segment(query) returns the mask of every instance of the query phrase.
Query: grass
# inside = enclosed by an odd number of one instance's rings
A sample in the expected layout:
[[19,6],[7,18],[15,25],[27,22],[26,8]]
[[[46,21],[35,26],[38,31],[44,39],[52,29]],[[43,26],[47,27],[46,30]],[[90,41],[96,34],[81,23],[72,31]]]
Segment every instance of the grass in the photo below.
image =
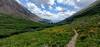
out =
[[[98,12],[94,13],[91,11],[89,12],[87,14],[85,14],[79,15],[82,17],[78,17],[74,18],[74,22],[73,20],[70,24],[58,25],[49,27],[51,26],[48,25],[44,25],[42,24],[29,21],[16,18],[12,18],[11,16],[11,18],[7,16],[0,16],[0,34],[5,36],[6,35],[12,34],[12,32],[21,32],[20,30],[24,31],[24,33],[12,35],[6,38],[0,39],[0,47],[46,47],[44,46],[53,47],[64,47],[69,41],[74,34],[73,29],[77,30],[77,31],[79,34],[79,36],[77,40],[76,47],[100,47],[99,43],[100,45],[100,12]],[[40,30],[33,30],[37,28]],[[5,29],[11,29],[10,31]],[[97,11],[100,11],[98,8]],[[91,14],[90,12],[91,12],[92,12]],[[2,29],[4,30],[1,30]]]
[[67,28],[67,25],[62,25],[64,26],[60,26],[49,28],[47,28],[44,30],[33,32],[28,32],[21,34],[12,36],[7,38],[0,41],[0,46],[3,47],[43,47],[47,45],[47,46],[51,47],[55,47],[59,46],[62,47],[67,43],[69,42],[67,41],[71,39],[69,38],[71,38],[73,33],[71,29],[72,28]]
[[[96,15],[91,16],[93,15],[84,17],[83,16],[84,22],[82,22],[78,28],[80,35],[79,35],[76,47],[100,47],[99,43],[100,45],[100,36],[99,38],[100,34],[100,31],[99,33],[100,29],[100,20],[99,22],[100,18],[100,14],[94,14]],[[91,18],[88,18],[89,17]],[[85,18],[86,18],[86,19],[85,20]],[[79,25],[79,24],[78,23],[78,25]]]
[[35,22],[29,21],[31,20],[26,20],[22,18],[16,16],[3,14],[0,14],[0,38],[5,37],[10,35],[17,34],[22,32],[26,32],[31,31],[42,28],[43,27],[45,27],[43,24]]
[[[67,28],[68,25],[57,26],[51,27],[50,26],[45,24],[46,25],[34,22],[19,18],[14,17],[16,16],[13,17],[9,15],[3,14],[1,14],[0,19],[0,35],[2,39],[0,39],[0,47],[41,47],[47,45],[52,47],[60,45],[58,46],[60,46],[60,47],[65,45],[63,44],[66,44],[73,34],[73,31],[70,29],[73,29],[71,27],[69,28],[70,27]],[[71,30],[70,32],[67,30]],[[42,30],[43,29],[45,30]]]

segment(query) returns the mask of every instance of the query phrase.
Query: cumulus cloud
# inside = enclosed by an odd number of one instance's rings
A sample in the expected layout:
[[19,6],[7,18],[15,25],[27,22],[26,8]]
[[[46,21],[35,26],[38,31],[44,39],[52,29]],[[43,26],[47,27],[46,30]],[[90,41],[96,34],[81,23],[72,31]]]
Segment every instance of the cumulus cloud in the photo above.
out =
[[[58,22],[63,20],[71,16],[75,13],[84,7],[88,6],[90,4],[93,2],[97,0],[56,0],[57,1],[57,3],[55,3],[55,0],[35,0],[35,3],[34,3],[34,0],[33,1],[32,0],[30,1],[30,0],[16,0],[19,3],[28,9],[29,11],[37,15],[39,17],[44,19],[51,20],[52,22]],[[64,8],[65,6],[60,6],[60,5],[57,5],[57,3],[64,4],[67,6],[68,5],[68,6],[72,6],[73,8],[72,9],[66,9],[68,7]],[[42,4],[36,3],[36,1],[40,2]],[[81,6],[77,4],[84,4]],[[45,6],[45,4],[49,6]],[[56,13],[52,13],[52,12],[56,12]],[[56,4],[57,6],[54,6]],[[37,4],[39,5],[37,6]],[[44,9],[43,11],[42,9]],[[39,7],[39,6],[41,6]],[[40,7],[42,7],[40,8]],[[67,10],[65,11],[65,10]],[[23,2],[24,1],[24,2]],[[44,3],[45,2],[45,3]],[[86,4],[87,3],[87,4]]]
[[64,2],[64,0],[57,0],[58,3],[60,3]]
[[60,11],[64,8],[61,7],[56,7],[56,10]]
[[82,0],[77,0],[75,1],[80,2]]
[[49,0],[48,4],[53,5],[54,5],[55,1],[56,0]]

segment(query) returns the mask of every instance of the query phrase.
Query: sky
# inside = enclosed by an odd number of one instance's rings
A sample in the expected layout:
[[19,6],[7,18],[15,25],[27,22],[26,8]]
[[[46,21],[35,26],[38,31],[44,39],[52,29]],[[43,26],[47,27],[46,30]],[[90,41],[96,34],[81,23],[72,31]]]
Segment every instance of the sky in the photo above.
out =
[[17,2],[25,7],[31,12],[37,15],[38,17],[49,20],[54,23],[59,22],[65,19],[70,17],[75,13],[76,13],[82,9],[86,8],[88,6],[92,3],[96,1],[97,0],[16,0]]

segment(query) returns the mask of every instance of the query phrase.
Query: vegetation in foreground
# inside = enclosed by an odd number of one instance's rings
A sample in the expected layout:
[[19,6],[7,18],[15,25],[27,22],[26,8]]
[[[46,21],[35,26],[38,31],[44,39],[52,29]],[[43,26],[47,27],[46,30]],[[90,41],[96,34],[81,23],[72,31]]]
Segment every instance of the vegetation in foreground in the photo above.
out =
[[[93,14],[89,12],[87,12],[91,14],[89,14],[84,15],[83,13],[82,17],[74,18],[74,21],[71,22],[73,23],[61,25],[52,27],[44,28],[38,31],[39,30],[28,30],[28,32],[20,33],[22,34],[17,34],[10,36],[6,38],[0,39],[0,47],[46,47],[44,46],[53,47],[64,47],[65,45],[66,44],[67,44],[73,35],[74,34],[73,30],[75,29],[79,34],[79,36],[77,40],[76,47],[100,47],[100,39],[99,35],[100,37],[100,10],[98,9],[94,9],[97,11],[99,11],[99,12],[97,12]],[[29,25],[29,21],[27,22],[24,20],[25,21],[21,21],[22,23],[22,25],[26,24],[26,23],[28,23],[26,27],[30,25],[34,26],[36,25],[30,24]],[[18,31],[18,29],[16,27],[15,26],[16,24],[12,23],[15,25],[11,26],[10,26],[6,28],[10,28],[14,26]],[[18,26],[22,27],[20,29],[25,27],[26,26],[21,26],[20,24],[17,24],[17,27]],[[0,30],[0,32],[4,33],[7,31],[4,31]],[[2,28],[5,29],[5,26],[2,26],[1,28],[2,30]],[[11,33],[10,31],[9,33],[3,34],[5,35]],[[6,21],[3,17],[1,19]],[[11,18],[9,19],[14,19],[15,21],[15,18]],[[20,21],[14,23],[21,23],[19,22]],[[0,27],[2,24],[0,22]],[[40,26],[43,27],[43,26],[44,25]],[[10,24],[6,25],[7,26]],[[40,25],[39,23],[39,25],[38,28]],[[24,31],[23,28],[22,30]],[[1,21],[3,22],[5,21]],[[6,23],[2,23],[4,24]],[[15,30],[14,31],[15,33]]]
[[99,42],[100,38],[99,35],[100,37],[100,31],[99,33],[100,29],[100,23],[99,19],[100,21],[100,16],[99,16],[100,14],[98,13],[90,16],[87,16],[89,15],[83,17],[77,18],[70,24],[63,25],[59,26],[52,27],[43,29],[43,30],[33,32],[31,31],[20,34],[14,35],[10,37],[5,38],[0,40],[0,46],[3,47],[42,47],[48,45],[50,47],[55,47],[59,46],[62,47],[66,44],[67,44],[69,40],[70,40],[73,35],[74,34],[73,29],[76,29],[79,33],[80,34],[78,38],[77,45],[75,46],[80,47],[92,47],[94,46],[99,47],[100,41]]
[[39,30],[46,27],[48,25],[45,25],[41,23],[33,22],[29,20],[24,19],[20,17],[11,15],[7,15],[2,13],[0,13],[0,38],[2,38],[10,36],[16,34],[27,32],[34,31],[32,30],[36,31],[34,30]]

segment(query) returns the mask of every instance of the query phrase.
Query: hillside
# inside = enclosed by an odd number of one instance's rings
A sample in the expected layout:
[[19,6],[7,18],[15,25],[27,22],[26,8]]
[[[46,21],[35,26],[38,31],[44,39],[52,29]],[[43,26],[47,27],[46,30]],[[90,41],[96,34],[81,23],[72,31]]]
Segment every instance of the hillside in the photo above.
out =
[[[79,33],[80,34],[78,38],[77,45],[77,47],[88,47],[86,46],[90,47],[94,46],[98,47],[100,46],[99,44],[100,40],[99,42],[100,36],[99,38],[100,34],[99,36],[100,31],[99,33],[100,29],[100,20],[99,22],[100,18],[99,13],[89,16],[88,15],[83,17],[77,18],[70,24],[68,24],[52,27],[43,29],[43,30],[33,32],[32,30],[27,30],[29,31],[24,33],[18,34],[16,34],[6,38],[1,39],[0,42],[0,46],[3,47],[12,47],[10,46],[15,47],[24,47],[22,46],[29,47],[42,47],[46,45],[49,45],[51,47],[56,47],[58,46],[63,47],[67,42],[68,44],[68,40],[70,40],[72,35],[74,34],[73,30],[76,29]],[[19,23],[17,26],[20,25]],[[10,25],[9,29],[11,27]],[[19,30],[16,28],[15,28],[15,29]],[[25,22],[24,24],[26,24]],[[11,33],[10,31],[9,33]],[[85,18],[87,19],[84,19]]]
[[[73,22],[72,20],[72,23],[58,26],[47,28],[46,28],[42,30],[33,32],[32,30],[27,30],[29,31],[24,33],[18,34],[16,34],[6,38],[1,39],[0,42],[0,46],[3,47],[45,47],[43,46],[55,47],[59,46],[62,47],[67,43],[69,43],[67,42],[71,39],[71,35],[72,37],[74,33],[73,30],[76,29],[79,33],[81,35],[79,35],[76,47],[95,47],[93,46],[98,47],[100,47],[100,40],[99,42],[100,38],[99,36],[100,32],[99,33],[100,29],[100,20],[99,22],[100,18],[100,13],[98,12],[99,13],[91,14],[93,15],[89,14],[85,15],[82,17],[75,18]],[[25,27],[24,24],[26,24],[26,27],[29,26],[29,25],[33,26],[35,25],[29,24],[29,20],[27,25],[27,22],[23,21],[22,20],[22,27],[21,25],[20,29],[24,27],[23,26]],[[6,31],[4,26],[3,26],[0,28],[4,28],[4,32],[3,30],[0,30],[0,32],[4,33]],[[14,24],[13,26],[5,25],[5,26],[9,26],[6,28],[10,28],[12,27],[16,24],[12,23],[13,24]],[[20,24],[17,24],[17,26],[20,26]],[[15,22],[20,23],[20,21],[16,22],[18,21]],[[9,33],[5,33],[7,34],[11,33],[10,31]],[[15,29],[16,29],[18,30],[16,26]],[[2,16],[3,20],[6,20],[3,18]],[[1,22],[0,25],[2,25]],[[3,24],[8,24],[6,23],[5,23]],[[14,17],[13,19],[15,19]],[[23,31],[25,31],[24,29]],[[27,29],[29,28],[26,28]]]
[[65,19],[65,21],[62,22],[64,23],[59,24],[55,24],[51,26],[49,23],[49,25],[47,24],[34,22],[23,18],[16,15],[16,16],[12,14],[10,14],[0,13],[0,47],[63,47],[67,44],[68,44],[71,39],[74,35],[75,34],[74,31],[75,29],[79,35],[76,42],[76,47],[100,47],[100,4],[98,4],[88,11],[86,11],[86,12],[76,16],[72,19],[74,20],[68,23]]
[[33,14],[28,10],[24,7],[19,4],[14,0],[0,0],[0,13],[5,13],[6,14],[15,16],[23,18],[29,20],[38,22],[37,21],[41,19],[38,17],[34,14]]
[[7,37],[12,35],[21,33],[35,30],[38,30],[42,28],[46,28],[44,27],[48,25],[43,25],[45,24],[35,22],[28,20],[25,19],[17,16],[9,15],[1,13],[0,14],[0,38],[2,38]]

